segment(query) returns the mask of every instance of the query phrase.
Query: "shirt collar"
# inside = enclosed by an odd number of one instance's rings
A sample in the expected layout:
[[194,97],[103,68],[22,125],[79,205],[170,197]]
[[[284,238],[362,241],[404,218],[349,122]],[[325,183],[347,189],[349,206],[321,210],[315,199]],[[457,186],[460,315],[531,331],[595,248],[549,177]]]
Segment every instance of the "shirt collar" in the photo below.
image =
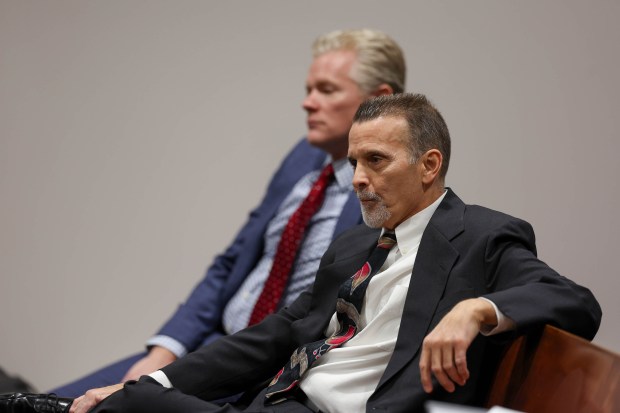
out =
[[[424,231],[430,220],[438,207],[446,195],[447,191],[445,191],[437,200],[427,207],[401,223],[395,229],[397,245],[402,255],[406,255],[412,251],[417,250],[421,240]],[[385,228],[382,232],[385,232]]]
[[342,189],[346,189],[348,190],[351,188],[353,176],[353,170],[347,158],[346,157],[335,161],[328,155],[324,165],[331,163],[334,169],[335,179],[336,184]]

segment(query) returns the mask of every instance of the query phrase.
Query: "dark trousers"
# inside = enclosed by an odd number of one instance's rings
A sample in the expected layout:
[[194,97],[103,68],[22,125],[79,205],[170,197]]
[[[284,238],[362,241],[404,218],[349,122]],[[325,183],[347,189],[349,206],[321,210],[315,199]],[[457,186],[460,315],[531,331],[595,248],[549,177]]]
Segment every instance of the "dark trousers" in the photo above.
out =
[[313,413],[311,410],[296,400],[287,400],[274,405],[264,405],[264,390],[246,407],[235,406],[230,404],[220,405],[200,399],[194,396],[187,395],[175,389],[169,389],[155,383],[152,379],[144,377],[138,382],[128,382],[123,389],[110,396],[89,413],[242,413]]

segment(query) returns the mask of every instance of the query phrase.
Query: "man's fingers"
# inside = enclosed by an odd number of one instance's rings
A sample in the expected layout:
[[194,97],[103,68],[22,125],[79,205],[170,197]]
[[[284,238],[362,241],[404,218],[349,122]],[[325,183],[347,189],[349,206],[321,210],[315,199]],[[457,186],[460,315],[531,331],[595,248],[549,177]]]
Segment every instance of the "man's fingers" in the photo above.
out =
[[75,399],[70,408],[69,413],[86,413],[114,392],[122,388],[123,384],[118,384],[106,387],[88,390],[84,395],[79,397]]
[[430,356],[429,352],[426,348],[426,346],[424,343],[423,346],[419,365],[420,369],[421,383],[423,388],[426,393],[431,393],[433,389],[432,384],[430,365]]
[[[440,385],[449,392],[453,392],[455,388],[454,384],[444,369],[444,364],[447,366],[446,360],[449,360],[450,367],[454,373],[456,370],[453,362],[452,351],[450,348],[444,350],[440,343],[435,342],[430,336],[423,341],[422,352],[420,359],[420,369],[422,386],[425,392],[430,393],[433,391],[432,376],[436,378]],[[444,354],[447,354],[445,360],[444,359]]]
[[83,396],[81,398],[77,399],[74,401],[70,410],[70,413],[84,413],[88,412],[91,408],[95,406],[95,403],[91,401]]
[[464,347],[460,347],[455,350],[455,354],[454,358],[457,371],[459,376],[461,380],[460,382],[457,381],[462,387],[466,382],[469,378],[469,372],[467,366],[466,350],[466,346]]
[[[463,380],[459,373],[456,365],[455,364],[454,350],[452,346],[447,343],[442,350],[442,366],[443,370],[449,379],[454,383],[463,384]],[[448,389],[445,390],[452,391]],[[454,389],[454,386],[451,387]]]
[[433,391],[432,377],[434,376],[439,384],[448,392],[454,392],[456,388],[455,383],[463,387],[469,378],[469,372],[467,368],[466,352],[467,348],[466,343],[461,343],[457,340],[444,342],[438,342],[431,337],[428,337],[423,344],[420,360],[421,383],[425,392],[429,393]]
[[100,399],[97,392],[101,389],[93,389],[86,392],[84,396],[82,396],[74,401],[74,404],[76,408],[75,413],[85,413],[89,411],[93,407],[97,404]]
[[84,396],[81,396],[75,399],[70,407],[69,413],[77,413],[77,407],[79,403],[80,403]]
[[463,386],[469,378],[469,372],[467,368],[467,361],[466,356],[467,344],[456,339],[450,346],[446,346],[444,350],[443,366],[445,371],[451,380],[459,385]]
[[439,347],[433,351],[431,358],[431,370],[439,383],[447,392],[453,392],[455,388],[454,384],[448,374],[446,367],[453,370],[453,360],[452,351],[450,346],[446,346],[442,347]]

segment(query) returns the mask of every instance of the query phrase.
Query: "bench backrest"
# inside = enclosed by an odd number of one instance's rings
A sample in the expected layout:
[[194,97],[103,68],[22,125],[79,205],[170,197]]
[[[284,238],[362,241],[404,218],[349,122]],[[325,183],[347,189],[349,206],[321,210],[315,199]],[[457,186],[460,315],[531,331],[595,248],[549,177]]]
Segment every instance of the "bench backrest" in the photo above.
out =
[[583,339],[551,326],[546,326],[540,335],[522,336],[509,346],[500,363],[489,396],[487,408],[497,405],[529,413],[570,413],[574,412],[603,413],[620,413],[620,356]]

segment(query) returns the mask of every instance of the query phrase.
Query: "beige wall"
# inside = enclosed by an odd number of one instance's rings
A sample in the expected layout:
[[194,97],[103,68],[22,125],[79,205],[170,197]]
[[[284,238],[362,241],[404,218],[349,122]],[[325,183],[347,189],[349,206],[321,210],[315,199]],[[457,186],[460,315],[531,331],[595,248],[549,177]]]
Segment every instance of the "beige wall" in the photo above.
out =
[[530,220],[537,232],[540,256],[552,266],[593,290],[603,306],[604,320],[596,341],[619,352],[620,284],[617,267],[620,199],[617,124],[620,96],[619,67],[620,7],[616,1],[343,1],[292,2],[288,1],[67,1],[0,0],[0,366],[29,378],[41,391],[141,348],[144,341],[182,301],[214,255],[224,247],[263,192],[265,183],[284,154],[304,132],[304,115],[300,108],[311,40],[318,34],[335,28],[368,26],[385,30],[402,43],[408,58],[408,90],[426,93],[443,112],[453,135],[454,155],[447,183],[468,203],[479,203]]

